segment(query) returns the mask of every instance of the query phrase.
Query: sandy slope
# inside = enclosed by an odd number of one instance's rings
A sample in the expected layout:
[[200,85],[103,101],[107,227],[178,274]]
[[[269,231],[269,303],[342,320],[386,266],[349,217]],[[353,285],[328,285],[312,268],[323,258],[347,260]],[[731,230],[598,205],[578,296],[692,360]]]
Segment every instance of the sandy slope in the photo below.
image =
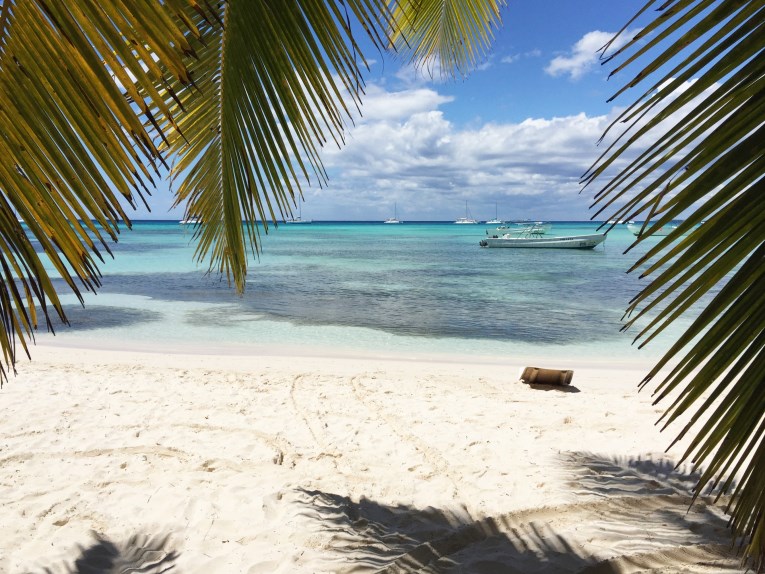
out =
[[704,499],[687,512],[693,477],[672,471],[662,454],[671,437],[653,426],[659,412],[647,393],[637,394],[635,385],[644,370],[614,365],[557,365],[553,360],[537,366],[575,369],[573,384],[567,391],[531,388],[515,380],[524,361],[492,364],[285,357],[221,357],[99,352],[37,348],[34,362],[20,365],[19,375],[0,391],[3,419],[0,441],[0,572],[70,572],[103,561],[118,565],[155,564],[157,572],[172,565],[175,572],[433,572],[507,573],[560,572],[740,572],[738,560],[727,555],[729,541],[721,509]]

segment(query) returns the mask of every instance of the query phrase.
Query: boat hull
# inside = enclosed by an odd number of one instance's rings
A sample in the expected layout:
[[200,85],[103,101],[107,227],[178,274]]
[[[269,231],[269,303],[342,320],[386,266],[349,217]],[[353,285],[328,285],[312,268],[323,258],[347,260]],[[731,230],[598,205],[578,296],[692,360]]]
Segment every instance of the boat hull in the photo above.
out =
[[543,248],[548,249],[552,248],[561,249],[591,249],[602,243],[606,238],[606,234],[596,234],[560,237],[521,237],[508,234],[501,237],[489,237],[479,242],[482,247],[501,248]]

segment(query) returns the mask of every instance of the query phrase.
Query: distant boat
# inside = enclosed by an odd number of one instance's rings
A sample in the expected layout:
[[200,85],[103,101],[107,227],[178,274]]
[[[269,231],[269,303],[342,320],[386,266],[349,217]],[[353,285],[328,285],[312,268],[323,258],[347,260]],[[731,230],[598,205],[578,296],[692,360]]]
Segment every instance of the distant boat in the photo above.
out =
[[577,249],[591,249],[602,243],[606,238],[606,234],[594,234],[556,237],[548,236],[506,234],[502,236],[492,236],[482,240],[478,243],[481,247],[500,248],[536,248]]
[[486,221],[485,223],[488,224],[503,225],[504,221],[498,219],[498,216],[497,203],[495,203],[495,218]]
[[299,214],[297,218],[293,217],[294,218],[285,221],[286,224],[311,224],[313,220],[309,219],[306,220],[302,219],[302,201],[299,205]]
[[[669,235],[669,234],[678,227],[675,224],[670,226],[664,226],[655,231],[650,234],[656,237],[661,236],[665,236]],[[631,233],[637,237],[641,237],[642,225],[638,225],[628,224],[627,227]]]
[[401,221],[397,219],[397,207],[395,202],[394,205],[394,216],[389,218],[384,221],[385,224],[398,224],[402,223]]
[[195,225],[200,224],[202,223],[202,219],[196,216],[189,216],[179,221],[179,224],[184,225]]
[[466,213],[465,217],[461,217],[454,221],[455,224],[476,224],[479,222],[471,217],[466,200],[465,205],[465,209]]

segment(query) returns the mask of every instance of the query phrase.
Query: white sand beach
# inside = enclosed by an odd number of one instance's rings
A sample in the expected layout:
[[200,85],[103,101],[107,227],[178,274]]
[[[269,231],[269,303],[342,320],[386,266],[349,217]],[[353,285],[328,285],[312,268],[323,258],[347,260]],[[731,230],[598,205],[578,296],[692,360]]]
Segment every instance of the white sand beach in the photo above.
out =
[[[154,573],[172,566],[179,573],[463,572],[468,573],[743,572],[736,557],[728,553],[730,541],[722,508],[705,497],[687,511],[694,478],[671,467],[683,451],[677,447],[664,455],[674,431],[661,433],[654,424],[662,409],[635,386],[649,365],[559,364],[554,360],[510,358],[503,364],[372,358],[316,358],[285,355],[255,356],[193,356],[37,347],[0,392],[3,420],[0,444],[0,572],[98,572],[98,559],[116,564],[155,564]],[[534,388],[516,381],[522,366],[575,369],[571,388]]]

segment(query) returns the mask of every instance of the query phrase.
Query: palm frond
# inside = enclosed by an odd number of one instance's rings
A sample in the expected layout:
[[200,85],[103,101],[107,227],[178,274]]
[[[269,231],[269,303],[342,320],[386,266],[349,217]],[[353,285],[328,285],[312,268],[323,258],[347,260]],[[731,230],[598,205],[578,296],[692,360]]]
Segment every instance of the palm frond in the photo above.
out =
[[392,33],[393,45],[398,52],[409,57],[414,64],[437,65],[442,75],[466,75],[475,65],[483,55],[493,39],[492,29],[500,25],[500,7],[507,3],[503,0],[398,0],[395,4],[394,18],[398,26]]
[[[461,69],[475,60],[476,49],[486,45],[500,2],[493,0],[450,1],[449,16],[433,20],[429,15],[436,3],[399,3],[394,0],[230,0],[222,2],[167,0],[162,2],[78,0],[7,0],[0,5],[0,211],[0,266],[3,272],[0,296],[0,345],[7,366],[15,363],[17,341],[26,349],[42,314],[49,327],[49,305],[66,321],[45,260],[76,295],[99,286],[98,262],[129,218],[123,206],[143,201],[169,159],[179,184],[177,201],[206,223],[197,229],[199,259],[209,259],[210,269],[229,276],[240,291],[245,285],[248,250],[259,253],[259,226],[291,214],[305,184],[326,185],[327,177],[319,157],[323,145],[341,145],[351,109],[359,109],[364,87],[361,71],[366,65],[356,34],[365,33],[379,50],[394,45],[417,60],[441,53],[442,66]],[[395,41],[407,35],[409,44]],[[16,214],[27,223],[20,228]],[[39,241],[39,254],[31,245]]]
[[[189,12],[188,16],[201,33],[201,44],[195,47],[199,58],[188,66],[195,83],[193,87],[174,86],[180,97],[172,113],[180,118],[167,150],[179,159],[174,168],[174,176],[183,178],[177,192],[177,203],[185,202],[189,211],[206,222],[197,229],[197,258],[210,260],[211,270],[228,275],[240,290],[244,288],[247,265],[247,247],[258,253],[258,222],[268,231],[268,222],[284,218],[302,195],[301,181],[325,186],[327,179],[319,157],[319,149],[330,140],[341,146],[345,119],[349,116],[345,94],[358,106],[363,84],[353,37],[340,3],[283,1],[253,3],[239,0],[221,4],[213,19]],[[368,26],[379,30],[387,20],[383,2],[352,2],[347,9]]]
[[[171,112],[178,120],[177,129],[162,128],[173,133],[167,151],[179,160],[172,171],[179,181],[177,204],[186,203],[187,212],[206,222],[196,230],[198,260],[209,260],[211,271],[227,275],[240,291],[244,288],[247,269],[247,249],[258,255],[260,225],[268,233],[269,222],[286,218],[303,195],[303,185],[325,186],[328,182],[320,157],[322,147],[333,144],[341,147],[352,109],[360,109],[364,88],[362,69],[367,63],[354,34],[363,29],[380,50],[390,43],[419,59],[429,57],[435,48],[456,55],[443,61],[443,66],[465,66],[474,59],[465,57],[485,42],[497,16],[497,2],[488,0],[451,2],[450,17],[434,20],[429,14],[435,3],[394,2],[389,10],[387,0],[325,1],[277,0],[253,3],[246,0],[232,0],[220,4],[213,19],[188,11],[187,16],[201,33],[201,41],[194,44],[198,59],[188,64],[194,87],[172,86],[179,98]],[[416,44],[409,47],[395,41],[409,33]],[[443,29],[459,25],[447,35]],[[419,47],[424,41],[430,45],[425,51]]]
[[[148,190],[159,154],[153,140],[158,132],[150,127],[156,110],[170,118],[169,109],[151,88],[159,78],[150,78],[153,62],[143,62],[146,53],[162,54],[167,66],[182,76],[185,39],[169,10],[172,3],[143,3],[140,10],[131,2],[17,0],[4,2],[0,14],[0,131],[0,266],[3,270],[0,288],[0,341],[6,366],[15,364],[17,339],[25,350],[38,325],[38,307],[49,328],[49,305],[66,321],[45,260],[79,298],[81,289],[94,289],[100,284],[97,262],[102,259],[102,251],[109,253],[108,241],[117,238],[120,222],[130,223],[119,198],[133,204]],[[131,80],[130,74],[145,79],[148,96],[143,99]],[[134,26],[138,22],[152,22],[151,33]],[[123,93],[115,79],[120,80],[129,97]],[[31,240],[39,242],[39,254]]]
[[596,192],[597,213],[613,209],[613,218],[634,219],[642,215],[647,219],[646,232],[634,244],[646,241],[653,231],[675,219],[685,220],[677,229],[648,249],[633,268],[654,279],[629,303],[627,327],[651,317],[635,338],[644,344],[706,299],[703,309],[642,382],[644,386],[669,368],[656,388],[657,402],[678,391],[663,418],[667,426],[688,412],[691,417],[678,436],[695,433],[683,457],[703,469],[697,492],[712,484],[733,489],[733,477],[739,475],[730,504],[732,531],[747,540],[747,553],[755,557],[758,571],[765,567],[765,362],[765,170],[765,3],[761,0],[721,2],[708,0],[674,0],[647,3],[642,12],[658,5],[659,15],[616,54],[626,59],[615,71],[625,71],[643,56],[653,57],[616,95],[650,80],[650,87],[614,121],[608,131],[626,125],[582,179],[587,186],[602,178],[627,151],[648,140],[649,146]]

